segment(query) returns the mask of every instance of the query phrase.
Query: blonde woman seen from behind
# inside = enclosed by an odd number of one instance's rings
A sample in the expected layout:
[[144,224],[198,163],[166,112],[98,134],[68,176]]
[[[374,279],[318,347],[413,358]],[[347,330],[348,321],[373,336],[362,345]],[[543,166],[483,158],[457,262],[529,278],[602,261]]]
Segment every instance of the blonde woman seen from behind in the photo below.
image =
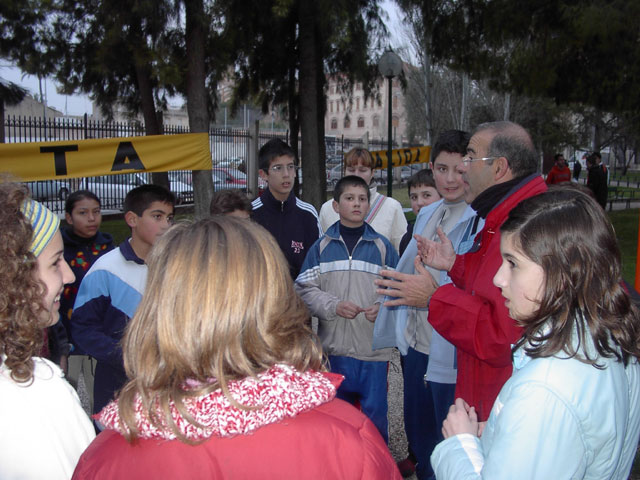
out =
[[308,313],[295,292],[286,261],[274,239],[259,225],[228,216],[218,216],[192,224],[175,225],[157,243],[150,254],[148,280],[144,297],[124,336],[123,355],[129,380],[117,399],[100,412],[100,421],[106,428],[83,455],[73,477],[78,479],[179,478],[320,478],[365,479],[400,478],[393,460],[377,430],[366,417],[346,403],[333,397],[342,377],[323,372],[321,347],[305,323]]

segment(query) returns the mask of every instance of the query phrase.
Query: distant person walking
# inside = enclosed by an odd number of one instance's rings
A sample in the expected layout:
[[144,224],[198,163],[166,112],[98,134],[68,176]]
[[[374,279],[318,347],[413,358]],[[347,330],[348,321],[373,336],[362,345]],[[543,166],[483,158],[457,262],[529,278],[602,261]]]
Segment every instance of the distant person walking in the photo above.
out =
[[582,169],[581,161],[580,160],[576,158],[574,162],[573,171],[573,178],[577,181],[579,181],[580,174]]
[[607,179],[606,174],[601,165],[598,163],[599,153],[595,152],[587,156],[586,164],[588,172],[587,177],[587,187],[592,190],[596,200],[602,207],[604,210],[606,207],[608,192]]
[[557,184],[571,181],[571,172],[567,165],[565,158],[562,154],[559,153],[554,156],[554,165],[547,176],[546,181],[547,185]]

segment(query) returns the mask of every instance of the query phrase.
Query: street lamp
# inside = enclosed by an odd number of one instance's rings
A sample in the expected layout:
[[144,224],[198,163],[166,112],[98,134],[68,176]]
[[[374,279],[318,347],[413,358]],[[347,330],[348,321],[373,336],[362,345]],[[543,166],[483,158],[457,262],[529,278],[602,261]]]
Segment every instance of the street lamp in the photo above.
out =
[[387,181],[388,187],[387,192],[387,196],[392,197],[392,138],[392,82],[393,78],[399,75],[402,69],[402,61],[400,57],[389,48],[380,58],[378,64],[378,69],[382,76],[386,77],[388,80],[388,148]]

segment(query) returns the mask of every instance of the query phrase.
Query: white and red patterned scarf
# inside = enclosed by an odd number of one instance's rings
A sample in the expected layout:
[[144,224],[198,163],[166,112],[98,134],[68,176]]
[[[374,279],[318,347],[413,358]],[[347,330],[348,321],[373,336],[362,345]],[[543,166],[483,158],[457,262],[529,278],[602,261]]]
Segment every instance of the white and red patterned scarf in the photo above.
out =
[[[335,396],[337,387],[344,378],[340,375],[312,371],[300,372],[290,366],[279,364],[253,378],[249,377],[241,380],[229,382],[228,387],[231,395],[240,404],[259,408],[248,410],[238,408],[232,405],[219,389],[206,395],[185,399],[185,406],[189,414],[204,428],[200,428],[183,418],[172,401],[170,405],[172,417],[179,431],[190,440],[197,441],[205,440],[213,436],[224,437],[250,433],[262,427],[297,415],[332,400]],[[165,425],[162,415],[158,411],[158,417],[163,423],[159,428],[150,422],[139,396],[135,403],[136,421],[140,438],[151,438],[171,440],[176,439],[175,434]],[[98,414],[93,417],[107,428],[124,434],[129,430],[119,417],[117,401],[113,401]]]

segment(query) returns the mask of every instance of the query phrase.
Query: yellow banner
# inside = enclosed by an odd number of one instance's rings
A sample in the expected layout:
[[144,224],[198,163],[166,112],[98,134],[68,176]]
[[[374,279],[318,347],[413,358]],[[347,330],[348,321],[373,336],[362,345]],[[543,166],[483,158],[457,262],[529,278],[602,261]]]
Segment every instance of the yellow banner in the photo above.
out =
[[211,168],[211,157],[208,133],[193,133],[191,134],[161,135],[99,139],[7,144],[0,144],[0,171],[9,172],[26,181],[97,176],[145,171],[156,172],[175,170],[205,170]]
[[[417,147],[397,149],[392,149],[392,165],[396,167],[421,163],[426,163],[430,161],[430,156],[431,146],[424,146],[422,147]],[[374,169],[387,169],[388,152],[387,150],[371,151],[374,161]]]

